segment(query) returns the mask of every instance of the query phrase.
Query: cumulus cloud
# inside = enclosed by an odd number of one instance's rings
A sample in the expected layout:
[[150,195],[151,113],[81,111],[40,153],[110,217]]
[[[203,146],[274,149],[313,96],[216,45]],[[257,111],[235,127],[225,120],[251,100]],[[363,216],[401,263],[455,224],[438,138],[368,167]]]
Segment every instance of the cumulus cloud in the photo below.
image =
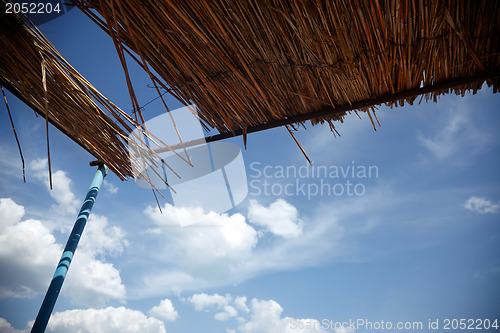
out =
[[163,322],[155,318],[149,317],[140,311],[128,309],[123,307],[108,307],[101,309],[71,310],[53,314],[49,322],[47,329],[48,332],[57,333],[76,332],[87,333],[167,333]]
[[301,235],[302,233],[303,222],[299,218],[298,210],[292,205],[282,199],[278,199],[267,207],[265,207],[259,204],[254,200],[250,200],[250,204],[248,212],[248,218],[251,223],[258,225],[264,228],[275,235],[287,238],[295,238]]
[[24,207],[15,203],[12,199],[8,198],[0,198],[0,232],[3,232],[6,227],[17,224],[21,219],[25,213]]
[[152,219],[159,228],[176,227],[183,227],[196,225],[197,227],[218,226],[222,226],[228,221],[223,218],[228,214],[218,214],[212,211],[205,213],[202,207],[194,206],[195,207],[175,206],[167,203],[163,208],[163,213],[159,211],[157,207],[149,206],[145,209],[145,214]]
[[319,321],[315,319],[298,319],[290,317],[282,317],[283,309],[275,300],[266,300],[252,299],[250,307],[247,306],[247,298],[243,296],[234,297],[229,294],[223,296],[216,294],[211,295],[205,294],[195,294],[188,298],[188,302],[192,303],[197,311],[206,311],[214,313],[214,319],[226,321],[232,318],[237,318],[239,325],[236,330],[231,328],[226,328],[227,332],[253,333],[288,333],[295,332],[300,328],[304,329],[307,328],[307,332],[324,332]]
[[232,297],[228,293],[224,296],[217,294],[210,295],[203,293],[201,294],[195,294],[189,298],[188,297],[188,302],[192,303],[197,311],[206,311],[215,310],[219,311],[214,316],[215,320],[225,321],[233,317],[237,316],[238,312],[235,307],[229,304],[229,303],[233,301]]
[[469,210],[475,212],[484,214],[489,213],[493,213],[491,214],[497,213],[500,209],[500,202],[495,203],[485,198],[481,197],[472,196],[464,203],[464,207]]
[[246,313],[250,312],[250,310],[247,305],[247,297],[245,296],[238,296],[234,299],[234,303],[237,309],[242,311]]
[[[240,282],[265,273],[300,267],[309,267],[330,259],[335,255],[339,239],[343,237],[344,233],[332,211],[333,207],[329,205],[303,221],[295,207],[283,200],[278,200],[266,207],[254,201],[249,210],[253,223],[248,222],[242,214],[230,215],[226,214],[206,213],[199,207],[190,208],[174,206],[167,204],[163,207],[163,214],[155,207],[147,207],[144,212],[155,225],[145,233],[150,239],[150,253],[156,253],[155,261],[162,263],[155,266],[155,274],[148,274],[141,277],[141,284],[132,289],[132,295],[139,297],[158,295],[159,292],[168,293],[206,288]],[[265,216],[266,212],[276,219],[276,226]],[[187,221],[187,226],[181,228],[182,220]],[[227,315],[219,315],[223,320]],[[266,237],[259,237],[266,232]],[[228,315],[233,310],[227,309]]]
[[[156,224],[161,235],[168,238],[165,251],[171,254],[171,258],[181,265],[182,269],[195,278],[214,279],[225,276],[233,271],[240,262],[250,257],[253,249],[257,243],[257,231],[247,224],[243,215],[239,214],[230,215],[210,212],[205,214],[200,208],[189,209],[175,207],[166,203],[162,215],[155,207],[148,207],[145,212]],[[192,227],[180,228],[169,228],[169,226],[180,224],[184,221],[201,221]]]
[[0,332],[5,333],[25,333],[29,332],[29,329],[23,330],[18,330],[13,328],[9,322],[5,319],[0,317]]
[[163,321],[174,322],[178,317],[179,316],[172,303],[171,300],[167,299],[163,299],[158,306],[153,307],[149,312],[151,316]]
[[253,299],[251,302],[251,312],[250,319],[243,323],[238,328],[240,333],[288,333],[297,332],[298,327],[307,328],[307,332],[325,332],[321,327],[321,323],[315,319],[298,319],[290,317],[281,317],[283,309],[275,300],[263,300]]
[[117,194],[118,192],[118,187],[116,186],[112,183],[104,179],[102,187],[109,193],[112,194]]
[[[0,266],[3,272],[0,276],[0,298],[12,297],[21,298],[33,297],[36,293],[46,289],[48,280],[62,251],[61,245],[56,244],[54,237],[40,221],[30,220],[21,221],[24,215],[24,207],[17,204],[10,198],[0,199],[0,215],[7,218],[2,220],[2,228],[0,236]],[[47,277],[47,280],[42,279],[43,275]]]
[[122,283],[120,274],[113,264],[98,260],[90,254],[79,250],[75,255],[64,285],[60,294],[71,298],[72,303],[92,307],[104,306],[109,299],[124,299],[126,295],[126,291],[125,287]]
[[214,317],[216,320],[225,321],[233,317],[236,317],[238,313],[236,309],[233,306],[227,305],[225,307],[224,305],[223,311],[216,313]]
[[217,294],[209,295],[205,293],[195,294],[188,298],[188,302],[192,303],[197,311],[202,311],[214,307],[218,308],[222,308],[223,306],[228,305],[231,300],[231,297],[228,293],[224,296]]
[[[22,220],[24,215],[24,208],[8,198],[0,200],[0,216],[4,217],[0,239],[0,266],[2,270],[0,277],[0,298],[12,297],[17,298],[30,298],[41,292],[45,292],[63,249],[62,245],[57,242],[50,230],[39,221],[32,219]],[[74,303],[91,306],[103,306],[108,299],[123,299],[125,295],[125,287],[121,282],[120,274],[112,264],[97,259],[96,254],[105,252],[107,248],[102,246],[94,248],[92,244],[99,244],[99,236],[97,241],[91,241],[87,246],[76,253],[61,294],[69,296]],[[101,228],[94,229],[94,235],[107,232],[101,221]],[[123,235],[118,233],[111,242],[119,243]]]
[[108,220],[106,217],[95,214],[91,214],[85,227],[85,231],[79,244],[79,251],[82,250],[95,255],[108,255],[115,256],[121,254],[126,246],[130,243],[125,238],[126,234],[120,227],[108,225]]
[[[52,207],[54,210],[63,214],[73,214],[77,213],[78,205],[78,199],[77,201],[74,194],[71,190],[71,180],[64,171],[58,170],[52,173],[52,180],[53,188],[49,192],[50,196],[56,201],[56,205]],[[48,167],[47,158],[33,160],[29,165],[34,172],[35,178],[43,182],[48,190],[50,187],[48,176]]]

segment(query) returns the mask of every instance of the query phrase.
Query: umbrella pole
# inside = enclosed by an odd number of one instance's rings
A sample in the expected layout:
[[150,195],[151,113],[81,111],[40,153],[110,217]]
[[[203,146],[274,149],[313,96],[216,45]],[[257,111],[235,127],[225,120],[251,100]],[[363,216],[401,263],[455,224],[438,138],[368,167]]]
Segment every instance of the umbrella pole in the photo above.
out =
[[94,177],[87,195],[81,208],[58,265],[32,328],[31,333],[43,333],[45,330],[63,283],[78,244],[94,203],[103,180],[107,173],[108,169],[102,162],[94,165],[100,165]]

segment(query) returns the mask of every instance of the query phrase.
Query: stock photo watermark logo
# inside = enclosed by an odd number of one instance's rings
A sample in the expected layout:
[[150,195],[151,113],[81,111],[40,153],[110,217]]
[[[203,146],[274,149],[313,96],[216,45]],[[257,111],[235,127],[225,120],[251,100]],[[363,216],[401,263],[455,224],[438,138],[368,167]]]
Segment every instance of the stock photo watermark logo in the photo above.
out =
[[69,1],[57,0],[43,0],[33,1],[13,0],[9,2],[5,2],[3,10],[5,14],[12,14],[28,18],[34,25],[38,26],[62,16],[75,7]]
[[360,165],[353,161],[349,164],[335,165],[305,164],[299,166],[293,165],[267,165],[260,162],[254,162],[250,163],[249,179],[249,195],[254,196],[297,196],[306,197],[308,201],[315,197],[322,196],[338,196],[359,197],[366,194],[366,183],[371,179],[377,179],[379,176],[379,170],[377,165]]
[[[177,149],[175,153],[168,150],[156,153],[158,157],[152,156],[156,165],[149,163],[147,168],[142,168],[131,160],[134,178],[137,185],[143,188],[151,189],[151,185],[160,190],[165,190],[171,197],[173,206],[189,208],[202,208],[205,213],[213,212],[219,214],[223,213],[235,207],[245,199],[248,193],[248,186],[244,161],[240,147],[236,144],[228,142],[215,142],[209,143],[205,142],[194,147],[186,148],[187,156],[183,149]],[[188,106],[165,113],[150,120],[145,123],[147,130],[164,143],[168,145],[174,145],[179,143],[179,134],[184,142],[204,138],[203,130],[197,115],[197,108],[193,106]],[[134,146],[140,146],[142,140],[143,144],[147,144],[154,150],[151,140],[144,136],[137,128],[129,137],[129,145],[132,150]],[[173,190],[167,190],[166,180]],[[189,225],[205,221],[191,221]],[[136,159],[138,155],[136,151],[134,156]],[[145,178],[149,177],[149,183]]]

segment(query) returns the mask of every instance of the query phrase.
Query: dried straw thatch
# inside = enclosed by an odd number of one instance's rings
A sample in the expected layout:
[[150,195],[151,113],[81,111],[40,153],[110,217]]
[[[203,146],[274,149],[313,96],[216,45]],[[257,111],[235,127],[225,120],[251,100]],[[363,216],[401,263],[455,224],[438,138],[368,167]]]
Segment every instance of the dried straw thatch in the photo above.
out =
[[[4,7],[0,12],[0,85],[5,87],[35,111],[97,158],[105,162],[121,179],[125,179],[133,173],[130,164],[126,137],[137,124],[132,119],[102,95],[61,56],[35,26],[13,14],[6,14]],[[95,101],[101,104],[100,108]]]
[[[293,0],[221,0],[207,1],[171,0],[145,2],[132,0],[76,0],[75,4],[98,25],[111,36],[125,71],[132,101],[136,109],[136,119],[129,119],[94,89],[63,60],[37,30],[1,21],[0,41],[2,47],[16,53],[15,59],[9,55],[0,56],[0,80],[8,88],[17,92],[34,109],[45,115],[44,94],[49,94],[49,119],[96,156],[102,159],[122,176],[131,176],[122,139],[130,130],[129,126],[143,121],[127,70],[125,53],[129,53],[148,73],[157,89],[170,89],[171,93],[185,104],[196,104],[203,124],[222,133],[216,139],[281,125],[299,123],[310,120],[313,124],[327,122],[334,129],[332,121],[341,120],[351,110],[366,111],[374,124],[370,111],[376,104],[401,105],[413,102],[419,94],[434,100],[438,95],[449,92],[463,94],[469,89],[475,92],[486,81],[497,93],[500,73],[500,2],[488,0],[455,0],[441,1],[419,0],[341,0],[319,1]],[[99,131],[86,132],[78,127],[83,118],[90,119]],[[41,69],[45,59],[47,74],[47,92],[43,90]],[[102,111],[85,95],[100,101],[106,112]],[[16,38],[5,31],[16,30]],[[98,138],[93,138],[97,132],[102,133]]]
[[[125,47],[137,56],[137,61],[147,70],[153,69],[165,85],[173,89],[172,94],[185,103],[196,103],[206,125],[222,132],[243,130],[263,124],[326,110],[334,112],[312,119],[313,123],[341,119],[346,112],[334,113],[336,108],[393,94],[458,78],[472,78],[480,73],[499,69],[500,61],[499,45],[500,2],[485,0],[414,1],[402,0],[337,0],[315,1],[293,0],[232,0],[200,1],[172,0],[145,2],[130,0],[80,0],[75,3],[111,36],[117,48]],[[478,90],[485,79],[453,88],[454,92],[461,94],[467,89]],[[388,104],[413,103],[415,95],[389,99]],[[428,95],[434,99],[442,90]],[[491,82],[498,90],[498,78]]]

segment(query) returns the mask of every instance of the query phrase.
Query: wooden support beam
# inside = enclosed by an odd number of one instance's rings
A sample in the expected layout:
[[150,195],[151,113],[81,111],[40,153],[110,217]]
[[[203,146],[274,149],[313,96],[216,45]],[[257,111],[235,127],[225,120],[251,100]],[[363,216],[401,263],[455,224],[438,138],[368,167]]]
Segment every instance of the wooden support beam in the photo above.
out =
[[[328,106],[316,111],[270,122],[253,126],[247,128],[246,133],[253,133],[286,125],[337,114],[349,111],[356,110],[399,100],[413,97],[441,90],[445,90],[466,85],[471,83],[482,82],[500,77],[500,70],[489,71],[481,72],[474,76],[458,78],[439,82],[433,85],[416,88],[411,89],[393,94],[382,95],[371,99],[355,102],[349,105],[335,106]],[[198,145],[208,142],[212,142],[242,135],[244,130],[239,129],[233,132],[230,131],[206,137],[184,142],[180,144],[170,145],[169,148],[163,147],[152,150],[156,153],[168,152],[171,149],[175,150]]]

